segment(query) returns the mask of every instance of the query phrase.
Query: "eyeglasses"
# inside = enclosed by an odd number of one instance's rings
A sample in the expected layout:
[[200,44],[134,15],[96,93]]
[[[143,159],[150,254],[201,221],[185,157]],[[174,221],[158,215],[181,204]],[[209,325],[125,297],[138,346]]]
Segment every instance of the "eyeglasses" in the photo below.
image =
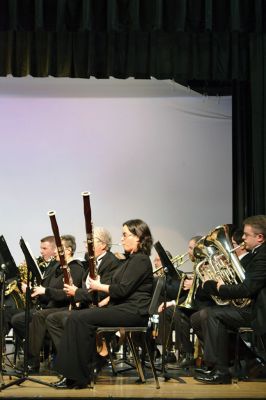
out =
[[244,231],[243,236],[246,237],[255,237],[259,235],[259,233],[245,233]]
[[122,235],[122,239],[128,239],[126,238],[131,237],[136,236],[132,234],[130,234],[132,233],[128,234],[125,232],[123,232]]

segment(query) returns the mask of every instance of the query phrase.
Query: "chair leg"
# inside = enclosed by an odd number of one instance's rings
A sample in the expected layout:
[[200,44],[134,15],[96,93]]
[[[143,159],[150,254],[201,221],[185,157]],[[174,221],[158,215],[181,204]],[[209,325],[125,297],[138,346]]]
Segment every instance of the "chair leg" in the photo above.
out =
[[233,374],[232,381],[233,383],[237,383],[239,378],[240,365],[239,348],[240,332],[238,331],[237,330],[236,339],[235,356],[233,370]]
[[110,345],[110,343],[107,339],[106,341],[106,345],[108,352],[109,357],[112,369],[112,372],[115,377],[117,374],[116,366],[115,365],[115,361],[113,357],[112,352]]
[[126,335],[129,345],[130,349],[132,353],[138,374],[140,379],[142,383],[145,383],[146,381],[145,379],[143,370],[139,356],[139,354],[133,341],[131,336],[131,332],[127,332]]
[[154,363],[151,351],[150,352],[150,348],[147,342],[146,334],[143,335],[145,335],[144,338],[145,345],[147,354],[148,354],[149,360],[151,367],[155,382],[156,382],[156,388],[159,389],[160,387],[158,378],[154,364]]

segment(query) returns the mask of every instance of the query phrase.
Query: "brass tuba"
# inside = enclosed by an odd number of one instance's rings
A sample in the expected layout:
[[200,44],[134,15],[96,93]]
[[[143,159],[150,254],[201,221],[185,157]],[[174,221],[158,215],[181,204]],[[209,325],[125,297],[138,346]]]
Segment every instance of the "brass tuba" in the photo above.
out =
[[[221,225],[212,230],[209,234],[204,237],[204,243],[206,248],[206,252],[210,254],[198,264],[196,268],[196,272],[200,279],[204,282],[205,279],[217,280],[219,277],[226,284],[240,284],[245,278],[245,272],[237,256],[234,252],[229,233],[229,225]],[[223,300],[216,296],[212,296],[215,301],[218,305],[225,305],[230,303],[237,307],[245,307],[250,301],[250,299],[241,299]]]

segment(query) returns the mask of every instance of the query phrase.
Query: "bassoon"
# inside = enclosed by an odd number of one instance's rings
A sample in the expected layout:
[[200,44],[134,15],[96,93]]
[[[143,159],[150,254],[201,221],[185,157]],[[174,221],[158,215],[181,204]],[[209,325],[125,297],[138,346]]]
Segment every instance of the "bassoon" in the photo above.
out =
[[63,272],[63,279],[65,284],[69,285],[73,285],[73,280],[71,274],[70,269],[66,262],[64,250],[61,239],[58,226],[55,215],[55,211],[50,211],[49,210],[48,215],[50,217],[51,225],[55,240],[59,257],[59,260],[61,268]]
[[[87,247],[88,255],[88,263],[89,277],[94,280],[96,279],[96,264],[94,246],[93,230],[93,226],[91,214],[90,195],[90,193],[86,191],[81,193],[83,197],[84,213],[85,220],[86,238]],[[98,304],[98,292],[95,291],[91,293],[93,298],[91,303],[95,306],[99,305]]]

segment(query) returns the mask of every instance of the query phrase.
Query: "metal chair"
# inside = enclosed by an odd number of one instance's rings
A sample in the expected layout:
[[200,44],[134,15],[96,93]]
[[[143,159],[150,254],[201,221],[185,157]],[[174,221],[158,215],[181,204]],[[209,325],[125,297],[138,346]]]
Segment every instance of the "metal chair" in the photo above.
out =
[[[134,340],[134,334],[138,333],[143,339],[144,344],[149,360],[154,379],[156,384],[156,388],[159,389],[160,387],[158,378],[156,370],[154,364],[153,356],[149,344],[149,333],[148,329],[150,324],[145,325],[147,326],[135,327],[98,327],[96,331],[96,335],[102,335],[114,333],[118,331],[122,331],[124,333],[126,342],[128,343],[130,351],[132,355],[134,365],[139,377],[141,383],[145,383],[146,381],[141,360],[140,359],[139,351]],[[151,316],[157,312],[158,305],[159,301],[159,297],[164,283],[163,278],[159,277],[156,283],[149,309],[149,315]],[[113,372],[115,374],[117,374],[115,363],[110,350],[110,344],[106,341]],[[95,371],[93,371],[93,382],[91,382],[92,387],[96,380]]]
[[[255,360],[257,364],[257,368],[264,368],[266,365],[264,358],[260,356],[258,349],[258,345],[265,354],[266,349],[261,335],[257,335],[255,331],[250,327],[241,327],[237,329],[236,339],[235,356],[234,360],[233,373],[233,378],[232,376],[233,383],[237,383],[241,375],[240,354],[240,339],[242,334],[246,333],[251,335],[250,341],[244,341],[247,347],[251,350],[254,355]],[[256,337],[256,340],[253,338]]]

